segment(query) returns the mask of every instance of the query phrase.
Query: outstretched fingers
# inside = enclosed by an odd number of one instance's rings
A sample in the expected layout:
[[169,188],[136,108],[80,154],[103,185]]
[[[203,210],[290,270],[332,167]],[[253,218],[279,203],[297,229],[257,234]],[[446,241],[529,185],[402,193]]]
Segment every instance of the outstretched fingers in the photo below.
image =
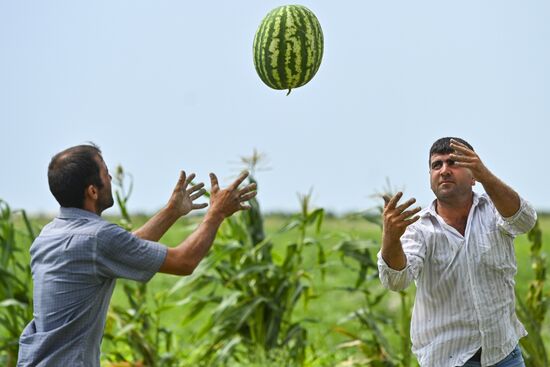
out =
[[451,139],[450,143],[450,147],[453,149],[458,153],[467,154],[465,155],[470,155],[474,152],[469,148],[465,145],[455,140]]
[[183,189],[186,189],[188,186],[192,181],[195,177],[196,176],[195,173],[190,174],[185,180],[185,183]]
[[253,183],[248,185],[239,191],[240,210],[247,210],[251,209],[251,205],[244,203],[252,199],[257,195],[257,191],[255,191],[257,187],[256,183]]
[[206,193],[206,190],[204,189],[200,189],[200,190],[189,196],[191,201],[193,201],[197,199]]
[[402,204],[396,207],[396,211],[400,213],[402,212],[409,207],[414,203],[416,202],[416,200],[415,198],[411,198]]
[[192,210],[198,209],[202,209],[207,207],[208,205],[207,203],[204,203],[200,204],[193,204],[192,208],[194,209]]
[[399,216],[399,220],[404,221],[405,221],[413,216],[418,213],[421,209],[420,207],[417,207],[410,210],[403,211]]
[[476,155],[472,156],[461,155],[455,154],[451,154],[449,159],[452,159],[456,165],[464,167],[469,167],[478,164],[480,158]]
[[251,192],[249,192],[245,194],[240,195],[239,200],[241,202],[247,201],[253,198],[257,195],[257,192],[255,191]]
[[455,165],[461,167],[473,169],[474,168],[477,166],[477,162],[475,161],[467,161],[455,160]]
[[255,191],[257,189],[257,185],[255,182],[244,187],[243,189],[239,190],[239,195],[242,195],[252,191]]
[[457,166],[467,168],[474,170],[478,169],[481,164],[481,161],[479,157],[475,152],[464,145],[451,139],[451,147],[456,151],[450,155],[450,159],[454,161]]
[[236,190],[243,181],[248,177],[249,173],[248,171],[243,171],[239,176],[232,184],[228,186],[228,190],[232,190],[230,191]]
[[411,198],[400,204],[399,201],[403,195],[402,191],[397,193],[397,194],[390,198],[388,194],[383,196],[385,202],[385,206],[383,214],[384,220],[384,231],[391,236],[398,238],[402,235],[406,227],[420,218],[416,215],[421,209],[420,207],[416,207],[410,210],[411,205],[416,202],[416,198]]
[[257,185],[254,183],[248,184],[241,188],[239,187],[248,176],[249,172],[242,172],[236,180],[227,187],[223,189],[220,189],[217,177],[212,172],[210,175],[212,186],[210,201],[210,206],[212,210],[223,215],[223,217],[228,217],[238,211],[250,209],[251,205],[246,202],[254,198],[257,194]]
[[186,175],[185,171],[181,170],[180,173],[178,180],[174,189],[174,191],[181,191],[184,189],[186,180]]
[[400,200],[403,195],[403,193],[401,192],[399,192],[391,198],[388,202],[385,208],[387,209],[385,210],[394,210],[396,207],[397,202]]
[[214,173],[210,173],[209,175],[211,182],[211,191],[214,193],[220,190],[218,180],[215,174]]
[[415,222],[421,217],[418,216],[414,216],[410,218],[403,221],[403,222],[405,226],[406,227]]
[[202,189],[204,187],[204,183],[201,182],[201,183],[194,185],[191,188],[187,189],[187,194],[190,195],[197,191]]

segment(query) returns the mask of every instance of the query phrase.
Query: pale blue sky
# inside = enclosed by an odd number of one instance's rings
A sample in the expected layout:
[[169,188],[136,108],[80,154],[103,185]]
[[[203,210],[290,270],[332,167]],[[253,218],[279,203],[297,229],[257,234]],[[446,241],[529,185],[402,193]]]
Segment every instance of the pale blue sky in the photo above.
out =
[[549,209],[550,81],[550,1],[301,1],[317,15],[325,35],[325,54],[320,68],[313,81],[285,96],[286,92],[270,90],[257,76],[252,61],[252,39],[261,20],[273,7],[286,4],[276,1],[24,1],[0,1],[0,159],[1,165],[0,196],[14,207],[55,213],[58,205],[48,191],[46,171],[51,155],[69,146],[92,140],[100,146],[111,169],[121,162],[135,177],[134,193],[130,203],[131,210],[153,211],[164,205],[181,169],[195,172],[205,181],[212,170],[226,183],[239,169],[233,162],[257,149],[268,155],[270,170],[258,174],[260,204],[267,210],[297,210],[296,193],[314,189],[314,204],[339,212],[369,208],[377,203],[368,196],[384,187],[387,179],[426,206],[432,199],[428,178],[427,154],[432,141],[442,136],[455,135],[470,140],[488,167],[540,209]]

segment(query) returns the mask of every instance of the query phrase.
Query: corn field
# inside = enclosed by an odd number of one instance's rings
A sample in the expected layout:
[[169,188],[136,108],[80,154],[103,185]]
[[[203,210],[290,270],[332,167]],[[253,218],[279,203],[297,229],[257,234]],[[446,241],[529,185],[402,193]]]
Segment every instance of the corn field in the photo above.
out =
[[[411,351],[409,327],[414,291],[390,293],[379,285],[375,255],[380,247],[379,235],[365,236],[339,229],[324,230],[324,225],[334,220],[322,209],[311,206],[311,194],[299,196],[299,209],[295,215],[283,217],[276,228],[266,228],[266,220],[256,199],[251,201],[252,209],[234,216],[225,221],[208,256],[191,277],[163,277],[163,287],[120,280],[108,315],[102,347],[102,366],[381,366],[410,367],[418,365]],[[11,367],[16,365],[19,334],[32,317],[32,286],[28,250],[41,224],[30,220],[23,210],[13,211],[5,201],[0,202],[0,365]],[[527,365],[533,367],[548,366],[549,339],[547,314],[550,296],[546,282],[547,259],[544,254],[542,228],[538,224],[527,236],[532,271],[525,292],[518,294],[517,313],[530,334],[520,341]],[[121,211],[120,224],[129,230],[134,227],[128,204],[132,189],[131,178],[119,167],[114,177],[116,200]],[[377,215],[356,215],[352,220],[363,226],[369,224],[376,229],[380,224]],[[191,231],[196,222],[191,219],[175,224],[182,230]]]

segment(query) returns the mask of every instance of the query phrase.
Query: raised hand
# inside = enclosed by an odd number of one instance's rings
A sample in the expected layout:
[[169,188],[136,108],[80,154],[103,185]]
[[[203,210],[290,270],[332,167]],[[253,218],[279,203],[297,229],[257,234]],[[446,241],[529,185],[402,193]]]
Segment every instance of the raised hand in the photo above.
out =
[[211,193],[210,200],[211,204],[210,213],[219,214],[224,218],[228,217],[238,211],[250,209],[250,205],[244,203],[257,195],[255,183],[249,184],[242,188],[238,186],[248,177],[249,173],[245,171],[231,184],[225,189],[220,189],[217,177],[214,173],[210,173],[211,185]]
[[479,157],[475,152],[459,142],[451,138],[450,145],[456,152],[450,155],[450,159],[454,160],[456,165],[470,169],[475,180],[481,183],[498,211],[504,217],[509,217],[515,214],[520,208],[521,203],[519,195],[510,187],[493,174],[483,163]]
[[385,204],[384,209],[382,214],[383,218],[383,234],[385,239],[394,242],[398,242],[400,238],[404,233],[407,227],[419,219],[419,217],[414,215],[422,209],[418,207],[406,211],[417,199],[412,198],[400,205],[397,205],[402,196],[402,192],[398,192],[395,196],[391,197],[384,195]]
[[483,163],[478,155],[474,151],[470,149],[465,145],[451,138],[450,147],[455,150],[455,153],[450,154],[450,158],[454,161],[456,166],[464,167],[470,169],[475,180],[479,181],[480,183],[484,183],[484,181],[492,175]]
[[205,203],[201,204],[196,204],[193,202],[206,193],[204,187],[204,183],[189,186],[195,177],[194,172],[187,177],[185,172],[181,170],[180,176],[171,196],[168,203],[168,207],[179,217],[187,214],[192,210],[205,208],[208,204]]

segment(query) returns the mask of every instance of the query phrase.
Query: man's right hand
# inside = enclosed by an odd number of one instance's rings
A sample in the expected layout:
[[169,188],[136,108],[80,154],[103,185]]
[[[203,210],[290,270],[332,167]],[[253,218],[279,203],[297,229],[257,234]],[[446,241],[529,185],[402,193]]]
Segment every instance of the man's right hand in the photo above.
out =
[[216,175],[211,172],[210,177],[212,186],[210,196],[210,208],[199,227],[178,246],[173,248],[168,248],[166,257],[159,271],[165,273],[180,275],[190,275],[207,253],[212,245],[219,227],[224,219],[241,210],[245,210],[251,207],[244,203],[256,196],[256,183],[247,185],[240,189],[239,186],[248,176],[248,172],[243,172],[234,182],[225,189],[220,189]]
[[383,233],[381,253],[382,257],[389,267],[396,270],[400,270],[404,269],[407,263],[406,257],[402,248],[400,238],[404,234],[407,227],[419,219],[419,216],[413,216],[421,210],[419,206],[413,209],[407,210],[416,200],[412,198],[400,205],[397,205],[403,194],[399,192],[391,198],[386,195],[383,196],[385,203],[384,210],[382,214],[383,218]]
[[217,177],[214,173],[210,173],[211,184],[210,205],[209,214],[223,218],[229,217],[237,211],[250,209],[250,205],[244,203],[257,195],[255,183],[249,184],[239,189],[239,185],[248,177],[249,173],[245,171],[241,173],[237,179],[225,189],[220,189]]
[[405,210],[417,201],[414,197],[399,205],[397,205],[402,196],[402,192],[399,192],[391,198],[385,194],[383,197],[385,202],[383,214],[383,230],[384,236],[392,240],[399,240],[404,233],[407,227],[420,218],[413,215],[419,212],[422,208],[418,207],[410,210]]

